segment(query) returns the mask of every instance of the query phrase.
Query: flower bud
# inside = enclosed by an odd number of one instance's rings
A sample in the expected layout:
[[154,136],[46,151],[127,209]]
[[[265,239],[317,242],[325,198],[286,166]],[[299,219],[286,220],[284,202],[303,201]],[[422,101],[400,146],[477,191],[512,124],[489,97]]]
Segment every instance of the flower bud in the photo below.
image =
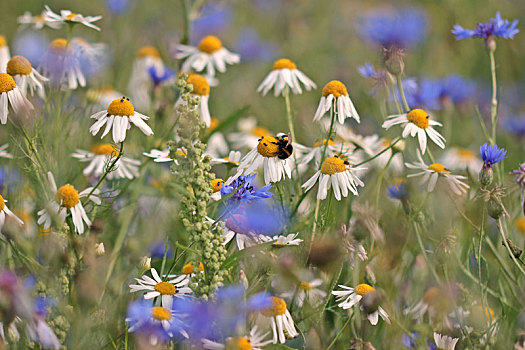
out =
[[395,153],[399,153],[404,152],[405,148],[405,144],[406,145],[404,140],[399,140],[397,143],[392,146],[392,151]]
[[376,291],[371,291],[373,292],[368,292],[363,298],[361,302],[364,311],[368,314],[370,314],[374,312],[378,309],[381,299],[381,298],[380,294]]
[[489,216],[496,220],[500,218],[503,213],[503,209],[502,205],[499,200],[493,199],[495,198],[490,198],[487,204],[487,209]]
[[484,165],[479,174],[479,181],[482,187],[485,188],[489,186],[493,181],[494,176],[493,173],[492,167],[486,167]]
[[96,256],[100,257],[105,255],[105,248],[103,243],[99,243],[95,244],[95,252]]
[[496,43],[493,37],[494,36],[488,36],[485,40],[485,47],[488,51],[493,52],[496,50]]
[[[516,245],[509,239],[507,237],[506,241],[511,251],[513,256],[517,259],[519,259],[522,253],[522,249],[521,249]],[[502,245],[505,246],[505,241],[502,241]]]
[[145,256],[141,258],[139,262],[138,267],[140,269],[146,270],[150,270],[151,268],[151,257],[150,257]]

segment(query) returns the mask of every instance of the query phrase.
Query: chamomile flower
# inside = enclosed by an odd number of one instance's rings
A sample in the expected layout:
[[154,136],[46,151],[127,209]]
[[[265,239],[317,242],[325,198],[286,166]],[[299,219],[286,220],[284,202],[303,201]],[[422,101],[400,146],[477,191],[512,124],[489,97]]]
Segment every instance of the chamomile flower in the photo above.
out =
[[475,152],[471,151],[470,149],[454,147],[446,150],[442,157],[442,163],[448,168],[454,170],[462,171],[467,170],[470,174],[474,175],[478,174],[483,164],[482,160],[477,156]]
[[362,311],[367,311],[367,318],[372,325],[377,325],[379,316],[385,321],[390,324],[390,321],[387,313],[380,305],[374,310],[366,310],[363,304],[363,300],[367,297],[369,297],[376,292],[375,288],[367,284],[358,284],[355,288],[339,285],[344,290],[336,291],[332,291],[332,294],[337,297],[336,301],[341,308],[345,310],[352,308],[359,303]]
[[428,165],[423,161],[420,153],[418,153],[418,162],[412,163],[405,163],[407,168],[423,170],[417,173],[407,175],[408,178],[413,177],[422,176],[421,184],[427,183],[427,192],[433,192],[439,178],[441,178],[445,180],[452,191],[457,195],[461,195],[466,193],[470,186],[461,181],[467,178],[465,176],[455,175],[451,174],[442,164],[436,163]]
[[135,59],[133,63],[131,75],[128,85],[128,91],[133,100],[138,108],[143,109],[149,109],[150,103],[150,92],[153,87],[149,71],[153,67],[156,73],[160,75],[164,75],[164,64],[161,58],[160,52],[154,46],[143,46],[138,51]]
[[106,86],[106,87],[90,89],[87,91],[86,98],[91,102],[102,108],[109,105],[114,100],[119,98],[124,95],[110,86]]
[[260,243],[260,238],[256,233],[250,232],[247,228],[246,219],[242,215],[234,214],[227,218],[224,224],[224,231],[223,236],[224,238],[223,245],[227,244],[235,238],[236,243],[238,250],[242,250],[246,248],[254,246]]
[[153,149],[149,152],[145,152],[142,154],[154,160],[154,162],[162,163],[167,162],[175,162],[177,161],[171,158],[170,157],[170,152],[169,148],[163,150],[157,149]]
[[265,333],[259,332],[257,326],[254,326],[250,331],[248,336],[244,337],[240,336],[236,337],[227,338],[225,342],[219,342],[213,341],[206,339],[202,339],[202,347],[205,349],[215,350],[216,349],[228,349],[251,350],[262,350],[264,346],[272,343],[272,340],[264,340],[270,332]]
[[[83,175],[88,176],[93,175],[98,177],[98,176],[102,175],[109,160],[119,155],[118,151],[112,144],[102,144],[94,146],[91,151],[81,150],[79,149],[71,155],[82,162],[89,162],[88,166],[83,171]],[[138,168],[140,164],[140,161],[121,156],[115,164],[115,170],[107,174],[107,179],[116,179],[123,178],[132,179],[139,176]]]
[[286,335],[291,338],[295,338],[298,334],[294,325],[293,319],[290,313],[287,309],[286,302],[282,298],[276,297],[271,297],[272,306],[261,311],[261,314],[266,318],[266,322],[269,319],[273,335],[273,342],[275,345],[279,341],[282,345],[286,340]]
[[[210,127],[211,123],[211,117],[208,106],[209,96],[210,90],[210,86],[207,80],[204,76],[196,74],[190,74],[187,79],[187,83],[192,85],[193,87],[191,94],[194,97],[198,97],[200,100],[198,107],[199,112],[201,121],[205,122],[206,127]],[[180,96],[176,103],[175,107],[182,104],[187,104]]]
[[41,14],[33,16],[30,12],[26,11],[22,16],[19,16],[17,20],[21,27],[31,27],[36,30],[39,30],[47,26],[53,29],[58,29],[61,27],[61,23],[48,21],[44,16],[45,9]]
[[241,152],[237,151],[230,151],[228,156],[223,158],[216,157],[212,157],[211,162],[209,162],[213,165],[222,164],[230,164],[235,166],[239,165],[239,163],[241,159]]
[[71,39],[71,48],[72,52],[78,60],[83,70],[87,72],[87,74],[91,73],[96,72],[99,67],[103,64],[106,59],[105,56],[108,50],[106,43],[91,43],[84,39],[80,37],[76,37]]
[[309,91],[316,88],[316,84],[311,80],[302,72],[298,70],[296,64],[292,61],[286,58],[282,58],[274,62],[272,70],[258,87],[257,91],[265,95],[274,87],[274,95],[284,94],[287,89],[291,89],[294,94],[302,94],[301,83],[303,84],[305,89]]
[[77,56],[73,54],[72,48],[65,39],[59,38],[52,41],[49,45],[48,49],[41,58],[39,69],[41,69],[43,75],[47,77],[54,83],[73,90],[79,86],[84,87],[86,86],[86,79]]
[[442,124],[436,121],[430,119],[429,115],[423,109],[414,109],[409,112],[404,114],[392,115],[382,124],[383,128],[388,129],[393,126],[399,124],[404,127],[401,137],[405,138],[410,134],[411,137],[415,137],[417,133],[420,149],[423,155],[425,154],[427,143],[427,136],[438,146],[443,149],[445,148],[445,138],[435,130],[432,126],[442,126]]
[[12,109],[16,114],[21,113],[25,113],[33,109],[33,105],[30,103],[17,86],[12,76],[6,73],[0,73],[0,124],[7,124],[8,114],[8,106],[10,105]]
[[5,222],[6,216],[8,216],[14,219],[19,225],[23,225],[25,223],[19,218],[8,208],[6,204],[7,200],[5,200],[0,194],[0,235]]
[[357,170],[364,170],[364,168],[352,168],[348,162],[337,156],[333,156],[326,159],[321,166],[321,169],[318,171],[306,182],[302,186],[307,191],[313,187],[319,179],[319,185],[317,197],[318,200],[326,199],[329,188],[333,186],[334,195],[337,200],[341,200],[341,195],[347,198],[349,191],[358,196],[357,186],[364,186],[364,184],[353,172]]
[[57,216],[60,220],[60,224],[64,222],[67,215],[67,211],[70,211],[75,230],[79,235],[85,232],[84,222],[88,227],[91,226],[91,221],[87,215],[80,199],[89,196],[88,200],[90,200],[97,205],[101,205],[101,200],[97,196],[100,192],[97,188],[94,192],[92,187],[87,188],[83,191],[79,193],[72,185],[67,184],[58,188],[51,172],[48,172],[48,179],[50,191],[54,194],[55,200],[48,203],[48,206],[38,212],[39,218],[37,222],[38,225],[43,225],[43,229],[46,230],[50,228],[53,216]]
[[412,316],[413,319],[420,320],[426,315],[432,320],[439,319],[443,319],[451,310],[449,302],[451,295],[442,289],[435,287],[430,287],[425,293],[422,299],[404,310],[404,314]]
[[315,121],[320,121],[327,111],[331,114],[335,112],[337,120],[340,124],[344,124],[345,118],[354,118],[359,124],[360,118],[348,94],[346,86],[341,82],[337,80],[333,80],[325,85],[322,91],[322,96],[320,102],[313,119]]
[[0,158],[9,158],[9,159],[13,158],[13,155],[8,152],[7,149],[9,145],[7,144],[3,144],[5,145],[0,146]]
[[216,179],[211,180],[211,182],[213,193],[210,197],[214,200],[217,201],[221,199],[222,198],[221,189],[224,185],[224,180],[220,178],[216,178]]
[[120,99],[116,99],[112,101],[107,110],[98,112],[90,116],[97,121],[90,127],[89,131],[94,135],[98,134],[101,128],[106,125],[105,129],[101,137],[102,138],[108,134],[112,128],[112,136],[115,143],[123,142],[125,140],[127,130],[131,128],[131,123],[138,127],[147,136],[153,135],[153,131],[144,121],[150,118],[136,111],[135,110],[133,105],[127,98],[123,97]]
[[326,297],[326,293],[324,290],[317,288],[323,284],[323,280],[318,278],[308,281],[301,281],[298,286],[297,291],[295,289],[281,294],[282,298],[294,298],[295,296],[295,301],[298,306],[302,307],[306,299],[310,305],[315,306],[319,305],[322,300]]
[[46,77],[42,76],[39,72],[32,68],[31,64],[24,56],[14,56],[7,62],[7,73],[12,76],[21,92],[26,97],[28,87],[32,96],[37,89],[37,93],[41,98],[45,98],[45,92],[43,83],[49,81]]
[[330,155],[338,153],[348,153],[353,151],[355,147],[350,144],[337,142],[331,139],[323,139],[321,142],[317,141],[314,143],[312,147],[301,146],[294,144],[294,148],[300,149],[304,155],[299,159],[299,164],[307,164],[314,160],[317,167],[321,160],[325,147],[326,145],[326,154]]
[[459,338],[449,337],[451,336],[442,335],[436,332],[434,332],[433,336],[438,350],[454,350],[456,345],[459,340]]
[[11,57],[10,54],[9,47],[8,47],[6,38],[2,35],[0,35],[0,73],[6,73],[6,70],[7,64]]
[[254,173],[262,164],[264,168],[264,179],[266,184],[273,182],[278,182],[287,177],[291,178],[291,171],[290,162],[279,157],[280,151],[280,143],[287,136],[283,134],[278,134],[276,137],[272,136],[264,136],[260,138],[258,145],[241,159],[237,172],[228,182],[242,175],[248,175]]
[[46,4],[43,14],[44,20],[50,23],[63,24],[63,23],[72,24],[80,23],[86,26],[94,29],[100,31],[100,28],[91,23],[101,20],[102,16],[84,16],[81,14],[77,14],[72,12],[68,10],[61,10],[59,15],[53,11]]
[[163,277],[166,281],[163,280],[158,273],[155,268],[151,268],[151,272],[152,278],[144,274],[141,279],[135,278],[138,284],[130,284],[130,292],[144,292],[144,299],[150,299],[160,297],[161,299],[161,305],[166,308],[171,309],[174,298],[180,298],[185,297],[193,292],[188,286],[189,281],[184,274],[179,276],[175,275],[164,275]]
[[304,241],[301,239],[296,237],[300,234],[298,233],[292,233],[294,234],[272,236],[260,235],[259,237],[262,242],[269,242],[273,241],[272,246],[279,248],[281,248],[287,246],[297,246]]
[[232,143],[232,147],[237,150],[247,148],[252,149],[257,146],[261,137],[271,136],[271,132],[267,129],[263,127],[257,125],[257,119],[254,117],[242,118],[244,119],[239,120],[238,125],[239,132],[235,132],[228,134],[228,140]]
[[208,75],[214,78],[216,69],[217,70],[222,73],[226,71],[226,64],[238,64],[240,61],[240,56],[224,48],[221,40],[214,36],[210,35],[203,38],[197,47],[185,45],[178,45],[175,58],[180,59],[186,58],[182,66],[182,71],[188,73],[193,70],[197,72],[202,72],[205,68]]

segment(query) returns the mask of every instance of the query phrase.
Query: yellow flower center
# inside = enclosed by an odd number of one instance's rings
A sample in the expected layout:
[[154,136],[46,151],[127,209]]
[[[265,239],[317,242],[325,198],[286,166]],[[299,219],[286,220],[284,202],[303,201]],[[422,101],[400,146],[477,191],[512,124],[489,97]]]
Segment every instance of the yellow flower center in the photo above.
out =
[[59,38],[52,41],[49,46],[49,49],[53,51],[57,54],[62,55],[64,54],[67,43],[66,39],[60,38]]
[[457,151],[459,156],[462,160],[467,161],[474,159],[476,156],[474,152],[468,149],[458,149]]
[[[327,144],[331,146],[336,144],[335,143],[333,140],[330,139],[326,140],[328,139],[323,139],[322,144],[323,146]],[[313,146],[315,148],[320,146],[320,142],[318,141],[316,141]]]
[[0,47],[7,46],[7,42],[4,36],[2,35],[0,35]]
[[159,321],[161,321],[170,320],[172,316],[170,310],[167,309],[163,307],[161,307],[155,306],[157,307],[152,307],[151,312],[153,318]]
[[433,171],[437,172],[441,174],[444,174],[449,173],[443,165],[438,163],[433,163],[428,166],[428,170],[429,169]]
[[72,13],[66,17],[68,21],[69,19],[70,21],[78,14]]
[[214,193],[218,192],[222,188],[224,184],[224,180],[219,178],[211,180],[211,182],[212,188]]
[[113,145],[109,144],[99,144],[101,145],[94,146],[92,149],[92,153],[96,154],[97,155],[107,155],[118,156],[119,153]]
[[257,126],[250,132],[254,135],[260,137],[269,136],[271,133],[265,128],[258,126]]
[[196,74],[190,74],[187,80],[187,83],[192,85],[193,89],[192,93],[201,96],[205,96],[209,95],[210,89],[209,83],[208,82],[206,78],[200,75]]
[[414,124],[420,128],[424,129],[428,128],[429,124],[429,117],[428,113],[421,109],[414,109],[407,113],[407,120]]
[[440,290],[438,288],[434,287],[433,287],[428,290],[425,293],[423,297],[423,301],[427,304],[432,304],[437,298],[440,294]]
[[199,262],[198,270],[202,272],[203,270],[204,272],[204,266],[202,262]]
[[285,314],[285,313],[287,309],[285,301],[283,299],[276,297],[271,297],[272,302],[272,306],[268,308],[261,311],[262,314],[267,317],[273,317]]
[[213,36],[210,35],[203,38],[200,43],[198,47],[199,50],[206,53],[211,54],[221,49],[222,47],[222,42],[217,37]]
[[360,284],[356,286],[354,290],[361,296],[364,296],[369,293],[375,291],[375,288],[367,284]]
[[77,190],[71,185],[67,184],[61,187],[60,187],[56,193],[56,201],[62,206],[66,208],[71,208],[78,204],[79,202],[79,194]]
[[0,73],[0,94],[2,93],[6,93],[12,90],[16,87],[16,84],[13,78],[8,74],[4,73]]
[[38,229],[40,230],[38,232],[40,236],[48,236],[51,232],[51,227],[47,228],[49,229],[44,229],[44,228],[41,224]]
[[31,73],[32,69],[30,62],[24,57],[18,55],[13,57],[8,61],[7,66],[7,73],[13,76],[16,75],[28,75]]
[[525,217],[520,217],[516,219],[514,223],[515,227],[523,234],[525,234]]
[[290,69],[290,70],[294,69],[298,69],[297,68],[296,64],[292,61],[288,59],[284,58],[283,58],[274,62],[273,66],[273,70],[286,69]]
[[333,175],[333,174],[342,172],[346,171],[346,166],[343,159],[340,158],[335,156],[333,156],[326,159],[321,166],[321,173],[328,175]]
[[130,101],[124,98],[120,98],[122,99],[116,99],[112,101],[107,110],[108,114],[115,116],[131,116],[135,113],[134,107]]
[[229,350],[251,350],[252,348],[250,341],[250,340],[244,337],[236,337],[229,339],[226,345],[226,349]]
[[210,125],[209,130],[211,131],[215,129],[219,124],[219,120],[217,118],[213,117],[212,116]]
[[5,207],[5,202],[4,198],[0,195],[0,211],[2,211]]
[[278,139],[272,136],[263,136],[259,142],[257,149],[258,153],[265,157],[275,157],[278,155],[279,147],[277,143],[278,143]]
[[[491,322],[495,320],[495,317],[494,312],[490,307],[486,307],[485,306],[484,311],[482,306],[479,305],[474,307],[472,317],[475,319],[481,317],[485,317]],[[485,316],[483,316],[483,311],[485,312]]]
[[331,94],[335,97],[337,98],[341,96],[342,95],[348,95],[347,89],[345,85],[341,82],[337,80],[332,80],[334,81],[331,81],[325,85],[322,91],[322,96],[326,97],[327,96]]
[[190,263],[189,263],[185,265],[184,265],[182,269],[182,274],[186,274],[187,275],[192,274],[195,267],[196,266]]
[[173,295],[177,293],[177,289],[172,283],[166,282],[158,282],[154,287],[154,289],[162,295]]
[[151,56],[155,57],[160,58],[161,56],[159,52],[155,47],[151,46],[142,46],[137,53],[137,57],[142,57]]
[[306,291],[312,290],[312,286],[307,282],[305,281],[301,281],[303,282],[300,282],[299,288]]

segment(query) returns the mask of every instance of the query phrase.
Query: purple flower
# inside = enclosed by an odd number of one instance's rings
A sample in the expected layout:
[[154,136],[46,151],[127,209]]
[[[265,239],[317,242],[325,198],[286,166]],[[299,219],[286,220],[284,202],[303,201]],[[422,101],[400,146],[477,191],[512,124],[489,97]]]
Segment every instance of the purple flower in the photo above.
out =
[[400,182],[402,183],[392,185],[392,186],[387,187],[387,194],[390,198],[400,200],[406,199],[408,195],[408,193],[406,189],[405,182]]
[[368,61],[362,66],[358,66],[358,71],[360,75],[373,81],[373,87],[370,92],[371,95],[376,95],[378,89],[382,88],[388,89],[387,84],[387,73],[383,70],[376,70]]
[[167,68],[169,67],[164,67],[163,73],[161,74],[160,75],[156,68],[152,65],[148,70],[149,75],[153,82],[155,87],[156,87],[164,83],[166,83],[173,79],[176,73],[174,70]]
[[267,191],[271,188],[271,183],[257,190],[252,183],[255,178],[256,174],[246,176],[240,176],[234,180],[228,185],[224,185],[221,189],[221,195],[224,196],[233,195],[227,200],[232,201],[248,201],[261,199],[266,198],[273,196],[273,193]]
[[456,40],[460,40],[475,37],[487,39],[497,36],[507,39],[512,39],[520,30],[516,28],[519,22],[518,20],[511,21],[501,18],[500,12],[497,12],[496,17],[489,20],[489,22],[483,23],[478,23],[475,29],[471,30],[469,29],[465,29],[460,25],[456,24],[451,32],[456,36]]

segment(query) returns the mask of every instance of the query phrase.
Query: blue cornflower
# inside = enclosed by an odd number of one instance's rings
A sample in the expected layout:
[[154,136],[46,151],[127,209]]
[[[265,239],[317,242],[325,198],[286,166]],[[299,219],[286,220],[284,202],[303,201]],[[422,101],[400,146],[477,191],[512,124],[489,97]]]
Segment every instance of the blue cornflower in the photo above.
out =
[[507,39],[512,39],[520,31],[516,28],[519,22],[517,19],[511,22],[506,19],[502,19],[500,13],[497,11],[496,17],[489,20],[489,22],[483,23],[478,23],[474,30],[464,29],[461,25],[455,24],[451,32],[456,36],[456,40],[460,40],[473,37],[488,39],[498,36]]
[[402,48],[408,48],[417,44],[426,36],[427,22],[426,15],[422,10],[415,8],[402,8],[395,11],[388,11],[382,10],[371,13],[361,18],[357,29],[360,36],[365,40],[373,44],[381,45],[382,47],[389,48],[393,47]]
[[128,11],[132,6],[129,6],[133,4],[131,4],[130,0],[106,0],[106,6],[110,11],[112,13],[116,15],[119,15],[124,13]]
[[521,137],[525,136],[525,116],[520,116],[522,117],[512,117],[508,118],[503,121],[503,126],[505,129],[519,137]]
[[[151,258],[156,259],[163,259],[165,253],[166,247],[166,246],[165,242],[158,242],[160,243],[155,243],[150,246],[150,254]],[[168,247],[166,254],[166,258],[168,259],[172,258],[174,253],[170,247]]]
[[271,183],[257,190],[254,187],[252,183],[256,176],[256,174],[245,176],[240,176],[234,180],[228,185],[224,185],[220,190],[222,196],[226,196],[232,193],[234,194],[228,200],[248,201],[253,200],[272,197],[273,193],[267,191],[271,188]]
[[34,312],[40,316],[45,317],[49,314],[49,308],[55,306],[56,304],[56,300],[51,298],[41,297],[36,297],[33,303],[34,307]]
[[382,87],[387,88],[387,73],[383,70],[376,70],[368,61],[364,65],[357,68],[360,75],[366,78],[369,78],[373,80],[373,87],[370,92],[371,95],[375,95],[378,89]]
[[129,304],[126,319],[129,326],[128,332],[136,332],[156,341],[165,342],[181,336],[181,333],[185,333],[183,326],[183,322],[179,315],[175,313],[173,309],[169,309],[158,306],[153,306],[151,302],[144,299],[140,299]]
[[244,28],[239,35],[236,46],[236,51],[240,54],[243,61],[268,61],[276,58],[280,51],[278,45],[274,43],[261,40],[261,39],[257,31],[253,28]]
[[203,6],[199,13],[200,16],[192,22],[192,27],[191,31],[192,35],[192,43],[198,43],[202,38],[211,33],[218,35],[232,24],[232,12],[230,6],[224,4],[212,3],[208,3]]
[[420,335],[416,332],[413,332],[412,331],[411,336],[408,334],[404,334],[402,335],[401,344],[410,349],[415,349],[417,348],[417,344],[414,338],[418,338],[419,336]]
[[391,186],[387,187],[387,194],[390,198],[394,199],[401,200],[405,199],[408,195],[407,188],[406,190],[405,182],[400,182],[399,184],[395,184]]
[[153,82],[155,87],[159,86],[161,84],[169,81],[172,80],[175,75],[175,71],[166,67],[164,67],[162,75],[161,73],[160,75],[156,68],[152,65],[148,70],[149,75]]
[[495,164],[501,161],[506,158],[507,150],[500,148],[496,145],[492,146],[486,143],[480,146],[480,152],[483,162],[483,168],[491,168]]

